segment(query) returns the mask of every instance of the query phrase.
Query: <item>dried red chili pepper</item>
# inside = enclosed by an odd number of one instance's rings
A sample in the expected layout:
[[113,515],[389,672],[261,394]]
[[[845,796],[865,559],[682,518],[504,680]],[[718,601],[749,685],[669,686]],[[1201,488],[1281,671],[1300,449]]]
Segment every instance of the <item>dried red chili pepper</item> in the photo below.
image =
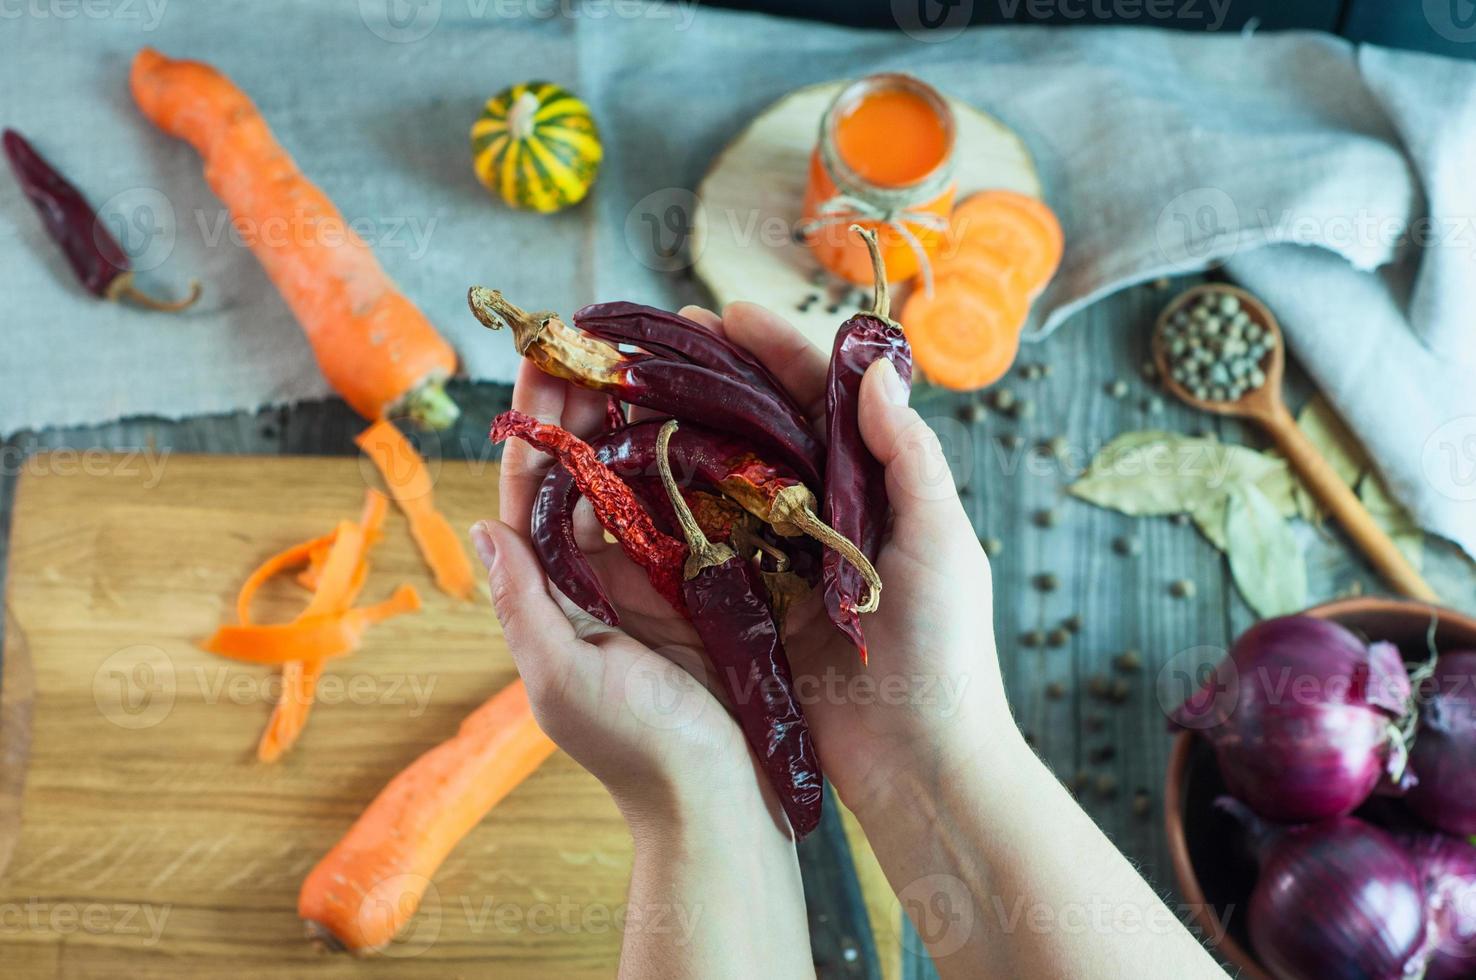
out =
[[546,373],[586,388],[612,393],[627,402],[753,440],[777,452],[810,485],[819,487],[825,451],[805,420],[792,407],[743,380],[698,365],[653,354],[625,354],[611,344],[570,327],[552,313],[530,314],[509,303],[499,292],[475,286],[469,291],[468,304],[479,321],[495,330],[505,324],[513,330],[518,351]]
[[[658,530],[628,485],[597,458],[593,448],[562,428],[537,420],[518,411],[507,411],[495,418],[491,431],[492,441],[500,443],[511,435],[555,457],[584,496],[589,499],[602,526],[615,537],[627,557],[645,569],[653,587],[679,611],[684,611],[681,586],[681,567],[687,552],[682,543]],[[589,606],[590,597],[572,595],[566,585],[577,578],[577,569],[571,577],[562,568],[550,568],[546,561],[545,568],[564,594],[612,626],[619,620],[600,591],[596,595],[605,608],[597,612]],[[539,527],[538,506],[535,502],[534,534],[537,538]],[[572,541],[572,526],[567,530]]]
[[574,326],[607,342],[629,344],[653,353],[663,353],[706,368],[741,379],[790,406],[802,418],[804,413],[778,379],[750,353],[703,326],[678,314],[631,302],[617,301],[586,306],[573,314]]
[[[736,440],[689,425],[680,429],[672,440],[671,457],[684,475],[684,484],[721,493],[783,535],[806,535],[859,561],[858,575],[863,582],[876,581],[874,568],[856,546],[818,519],[816,498],[797,478],[761,460]],[[569,599],[600,619],[614,614],[586,560],[580,555],[574,538],[573,515],[580,491],[563,471],[554,469],[546,477],[535,500],[532,532],[534,545],[546,569],[557,568],[559,573],[549,575]],[[599,460],[637,489],[658,470],[657,443],[661,420],[646,420],[597,438],[591,444]]]
[[[913,356],[901,326],[889,317],[889,295],[885,272],[874,232],[851,226],[865,238],[872,257],[875,282],[873,309],[848,318],[837,332],[827,378],[828,449],[824,515],[831,527],[857,545],[868,560],[875,561],[890,513],[883,468],[866,447],[859,428],[859,394],[863,376],[872,363],[885,356],[892,363],[904,385],[911,385]],[[864,579],[854,564],[829,551],[824,558],[823,575],[826,610],[832,622],[855,643],[865,664],[868,652],[859,614],[875,610],[880,598],[880,583]]]
[[823,779],[806,720],[795,693],[790,665],[758,569],[726,545],[710,542],[698,525],[672,475],[668,459],[668,442],[678,423],[667,420],[658,434],[657,460],[661,476],[689,547],[681,588],[686,607],[709,660],[720,677],[736,720],[773,786],[797,838],[806,837],[819,823],[823,797]]
[[135,285],[130,258],[77,188],[64,178],[17,131],[6,129],[3,135],[4,150],[22,190],[38,212],[48,233],[60,247],[77,277],[88,291],[99,297],[115,301],[127,299],[142,307],[167,312],[177,312],[190,306],[199,298],[201,291],[199,282],[192,283],[190,294],[182,300],[171,302],[161,301],[139,291]]

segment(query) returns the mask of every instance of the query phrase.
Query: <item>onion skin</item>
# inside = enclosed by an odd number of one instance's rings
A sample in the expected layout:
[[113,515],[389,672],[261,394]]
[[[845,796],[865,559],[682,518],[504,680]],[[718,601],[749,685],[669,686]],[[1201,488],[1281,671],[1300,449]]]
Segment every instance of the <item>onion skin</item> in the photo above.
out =
[[1408,793],[1407,804],[1426,824],[1462,838],[1476,833],[1476,651],[1465,650],[1443,653],[1436,662],[1433,674],[1421,688],[1420,717],[1410,755],[1410,767],[1420,782]]
[[1455,980],[1476,975],[1476,848],[1465,841],[1437,833],[1397,833],[1396,838],[1415,863],[1424,889],[1431,929],[1430,957],[1424,980]]
[[1396,724],[1406,715],[1411,687],[1399,652],[1390,643],[1367,644],[1336,623],[1303,616],[1288,616],[1263,621],[1242,634],[1202,688],[1169,716],[1178,727],[1200,732],[1213,745],[1222,775],[1231,793],[1264,817],[1282,822],[1307,822],[1348,814],[1365,801],[1384,777],[1401,766]]
[[1255,844],[1261,870],[1249,904],[1248,924],[1252,947],[1262,964],[1280,980],[1403,980],[1419,975],[1428,954],[1425,894],[1416,863],[1392,836],[1354,817],[1338,817],[1308,825],[1281,827],[1264,824],[1231,800],[1221,804],[1241,816]]

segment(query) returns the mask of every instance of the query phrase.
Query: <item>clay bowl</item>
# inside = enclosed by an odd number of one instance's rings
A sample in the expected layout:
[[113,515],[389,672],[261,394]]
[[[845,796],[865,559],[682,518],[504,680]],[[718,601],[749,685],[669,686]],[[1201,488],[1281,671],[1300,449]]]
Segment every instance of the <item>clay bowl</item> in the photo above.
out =
[[[1165,779],[1164,814],[1169,851],[1180,895],[1205,936],[1214,936],[1220,928],[1212,916],[1232,907],[1228,928],[1215,950],[1248,980],[1272,980],[1251,954],[1245,927],[1245,911],[1254,882],[1254,870],[1247,857],[1226,842],[1239,839],[1232,819],[1213,808],[1214,799],[1225,792],[1211,748],[1204,740],[1187,731],[1176,736]],[[1414,601],[1366,597],[1331,602],[1308,609],[1306,615],[1332,620],[1374,640],[1388,640],[1401,646],[1410,658],[1424,649],[1432,610],[1440,615],[1436,643],[1439,649],[1476,648],[1476,617]]]

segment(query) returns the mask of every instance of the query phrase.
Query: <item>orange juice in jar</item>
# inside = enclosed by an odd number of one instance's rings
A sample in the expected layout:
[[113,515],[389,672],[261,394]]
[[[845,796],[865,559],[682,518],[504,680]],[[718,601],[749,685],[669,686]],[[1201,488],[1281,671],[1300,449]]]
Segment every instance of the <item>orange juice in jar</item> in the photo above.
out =
[[919,274],[923,254],[930,258],[943,244],[956,189],[953,181],[954,117],[945,99],[932,87],[912,76],[890,73],[868,76],[843,87],[822,118],[818,143],[811,157],[801,230],[805,241],[825,269],[855,284],[871,285],[872,273],[866,244],[848,228],[853,223],[876,230],[889,281],[897,284]]

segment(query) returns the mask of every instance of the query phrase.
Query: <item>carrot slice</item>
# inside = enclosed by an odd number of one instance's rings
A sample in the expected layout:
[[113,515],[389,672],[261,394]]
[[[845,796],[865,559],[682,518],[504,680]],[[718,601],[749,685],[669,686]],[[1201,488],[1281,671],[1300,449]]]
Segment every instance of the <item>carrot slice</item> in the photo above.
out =
[[1000,311],[1004,322],[1018,324],[1022,329],[1029,312],[1030,298],[1017,270],[991,253],[967,251],[935,266],[937,282],[955,280],[967,284],[971,292],[986,304]]
[[333,540],[332,534],[294,545],[269,558],[254,570],[243,585],[238,594],[236,608],[237,616],[242,624],[252,623],[250,608],[256,594],[264,583],[289,568],[295,567],[311,560],[311,556],[320,550],[325,555]]
[[940,261],[945,263],[960,252],[975,251],[988,253],[1015,269],[1030,296],[1038,295],[1057,270],[1063,253],[1064,241],[1062,230],[1054,213],[1038,198],[1002,190],[990,190],[973,195],[956,206],[951,217],[949,238],[940,256]]
[[477,586],[471,563],[458,535],[434,505],[431,478],[420,455],[392,423],[382,420],[358,435],[356,442],[379,470],[395,502],[407,518],[413,538],[440,588],[454,597],[468,599]]
[[415,913],[426,887],[449,852],[485,815],[554,753],[556,746],[537,726],[522,680],[514,682],[465,718],[455,736],[426,752],[396,776],[380,792],[345,835],[306,877],[299,893],[298,910],[313,938],[333,947],[363,953],[383,948]]
[[934,382],[953,390],[972,390],[992,383],[1005,374],[1017,354],[1022,322],[1017,312],[998,299],[993,303],[980,295],[980,283],[959,278],[938,281],[931,297],[917,289],[903,308],[902,322],[918,366]]
[[418,611],[421,607],[420,597],[412,586],[403,585],[386,601],[333,614],[314,616],[283,624],[222,626],[201,645],[207,651],[247,662],[265,664],[284,664],[293,660],[319,660],[346,655],[356,649],[368,627],[397,615]]
[[[372,488],[367,491],[366,498],[359,522],[360,527],[364,529],[366,538],[365,550],[377,543],[382,537],[382,527],[387,515],[388,499],[379,491]],[[298,582],[311,591],[315,591],[318,587],[322,566],[332,545],[332,536],[318,539],[309,551],[307,566],[297,577]]]

